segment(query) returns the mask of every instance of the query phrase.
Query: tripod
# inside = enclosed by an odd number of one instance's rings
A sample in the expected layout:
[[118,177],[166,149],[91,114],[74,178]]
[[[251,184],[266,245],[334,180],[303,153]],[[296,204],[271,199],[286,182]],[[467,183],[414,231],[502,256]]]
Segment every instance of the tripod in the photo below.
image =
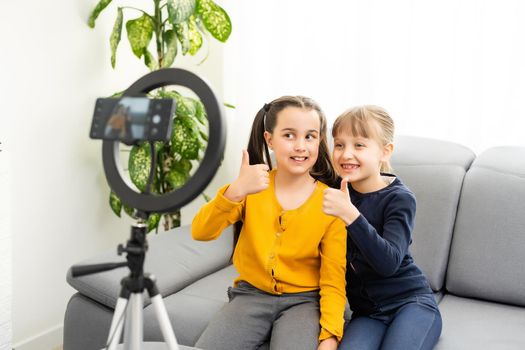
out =
[[125,247],[121,243],[118,247],[118,254],[127,253],[127,262],[111,263],[72,267],[72,273],[74,277],[105,271],[124,266],[129,266],[130,274],[121,280],[121,289],[109,331],[106,349],[115,350],[121,338],[123,329],[125,324],[124,339],[124,350],[140,350],[143,342],[143,293],[146,288],[148,292],[164,339],[170,350],[180,350],[178,346],[162,297],[157,288],[154,276],[143,272],[145,254],[148,248],[146,239],[147,227],[142,218],[131,227],[131,236]]
[[[171,350],[183,350],[184,346],[178,346],[161,296],[158,291],[153,276],[143,273],[144,255],[147,250],[146,237],[148,213],[160,213],[173,212],[188,203],[204,190],[213,177],[222,161],[226,138],[224,117],[220,103],[210,86],[196,75],[183,69],[165,68],[149,73],[134,83],[123,93],[125,97],[140,97],[155,89],[170,85],[179,85],[188,88],[194,92],[202,102],[208,118],[208,128],[209,134],[206,148],[201,163],[193,175],[183,186],[168,193],[153,196],[150,192],[157,168],[157,154],[155,145],[157,141],[169,141],[171,133],[173,119],[169,117],[166,133],[161,132],[167,138],[160,138],[152,132],[160,125],[151,130],[152,134],[145,135],[135,142],[143,141],[149,143],[151,164],[145,190],[139,194],[123,176],[124,171],[119,160],[119,140],[102,136],[103,142],[102,152],[105,174],[109,185],[122,202],[137,210],[139,221],[131,227],[131,237],[128,241],[126,247],[119,245],[119,254],[127,252],[127,262],[112,263],[72,267],[72,277],[128,266],[130,270],[130,275],[121,281],[122,288],[117,302],[108,337],[108,349],[114,350],[122,335],[123,328],[125,323],[124,343],[125,349],[135,350],[140,349],[143,336],[142,321],[142,296],[144,289],[148,290],[164,339]],[[94,124],[99,123],[99,116],[95,112]]]

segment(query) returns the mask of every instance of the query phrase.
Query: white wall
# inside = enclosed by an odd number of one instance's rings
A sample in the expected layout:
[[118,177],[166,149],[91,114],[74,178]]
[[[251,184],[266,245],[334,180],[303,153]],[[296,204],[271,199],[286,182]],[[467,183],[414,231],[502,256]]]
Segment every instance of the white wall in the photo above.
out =
[[[143,64],[133,57],[124,36],[117,54],[117,70],[112,70],[110,65],[109,34],[112,28],[118,2],[114,1],[102,14],[94,31],[85,24],[90,12],[97,2],[83,0],[46,2],[30,0],[3,4],[1,21],[4,44],[0,63],[3,85],[6,91],[2,95],[2,127],[0,135],[0,160],[10,168],[11,177],[10,194],[1,193],[3,210],[7,205],[3,203],[7,198],[11,212],[12,232],[2,233],[2,253],[5,248],[4,237],[12,237],[12,285],[3,286],[4,268],[8,254],[0,254],[2,266],[2,292],[0,300],[2,315],[9,305],[3,301],[5,292],[12,286],[13,345],[21,349],[46,349],[61,344],[61,330],[66,304],[73,291],[65,282],[66,271],[72,264],[107,249],[116,249],[117,243],[125,243],[129,235],[129,220],[120,220],[112,214],[107,203],[108,191],[101,162],[101,142],[88,139],[88,135],[95,98],[122,90],[148,71]],[[203,57],[185,59],[181,65],[205,76],[222,96],[222,47],[212,39],[212,47],[208,60],[199,67],[195,66]],[[137,7],[152,6],[150,0],[143,0],[132,4]],[[11,164],[6,163],[6,153],[11,156]],[[218,183],[225,183],[218,174]]]
[[[198,60],[184,60],[183,65],[206,76],[227,101],[237,107],[227,113],[230,124],[226,156],[221,170],[206,192],[212,196],[217,187],[231,180],[237,173],[241,148],[245,146],[253,117],[263,103],[284,94],[303,94],[319,100],[331,121],[348,106],[373,102],[386,107],[397,121],[398,133],[434,137],[459,142],[478,152],[495,145],[510,144],[525,145],[522,135],[525,123],[520,106],[525,92],[525,40],[525,3],[518,0],[374,1],[332,1],[320,2],[267,0],[261,1],[221,2],[230,14],[233,24],[233,34],[225,47],[214,42],[208,61],[198,68],[193,65]],[[30,1],[4,3],[0,23],[4,46],[0,60],[1,92],[0,163],[11,175],[8,200],[1,186],[2,206],[8,206],[10,229],[1,233],[0,238],[11,237],[13,344],[18,345],[36,344],[50,333],[52,346],[59,336],[66,303],[73,291],[65,282],[66,269],[72,264],[127,240],[129,221],[116,219],[107,206],[107,189],[101,164],[100,143],[89,139],[88,134],[94,98],[123,89],[147,71],[142,64],[132,57],[124,37],[118,53],[117,70],[110,69],[108,37],[116,10],[115,3],[103,13],[94,31],[84,23],[96,1]],[[183,223],[188,223],[203,200],[199,199],[183,210]],[[10,261],[0,254],[2,268]],[[150,4],[150,0],[141,0],[133,5]],[[0,294],[0,307],[7,307]]]
[[375,0],[369,1],[345,0],[318,2],[294,0],[238,1],[230,11],[235,27],[231,43],[225,51],[225,63],[229,70],[226,76],[226,93],[234,96],[242,134],[247,134],[251,120],[263,103],[284,94],[303,94],[318,100],[331,122],[348,107],[361,104],[379,104],[390,112],[397,124],[397,133],[433,137],[461,143],[478,153],[495,145],[525,145],[523,101],[525,94],[525,2],[518,0],[448,0],[442,1],[392,0]]
[[[6,146],[5,144],[8,133],[8,129],[6,113],[0,113],[0,350],[11,350],[12,342],[12,280],[12,241],[10,193],[11,193],[11,166],[10,153],[6,151]],[[3,73],[0,83],[0,105],[5,112],[7,90],[8,84],[3,78]],[[3,22],[3,16],[0,21]],[[4,31],[0,27],[0,31]]]
[[[11,316],[12,312],[11,308],[12,294],[11,253],[12,246],[11,215],[9,199],[10,183],[11,176],[9,168],[10,168],[9,154],[1,150],[5,148],[0,144],[0,350],[10,350],[12,343],[12,331]],[[5,130],[2,122],[0,129]],[[0,140],[4,139],[1,131]]]

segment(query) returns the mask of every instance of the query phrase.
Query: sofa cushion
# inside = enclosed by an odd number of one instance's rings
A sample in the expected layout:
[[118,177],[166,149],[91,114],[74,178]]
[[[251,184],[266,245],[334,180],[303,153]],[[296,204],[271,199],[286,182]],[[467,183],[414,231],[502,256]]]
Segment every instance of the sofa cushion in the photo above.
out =
[[[197,281],[180,291],[165,298],[164,301],[171,322],[175,331],[177,340],[180,344],[192,346],[194,345],[208,324],[210,320],[223,305],[228,301],[227,294],[228,287],[232,285],[233,281],[239,275],[232,264]],[[162,339],[162,335],[156,321],[149,324],[145,324],[146,329],[144,334],[148,334],[148,340],[157,340]],[[154,319],[154,314],[153,305],[149,305],[144,312],[144,319]]]
[[[148,237],[149,249],[147,253],[144,268],[145,272],[154,274],[157,279],[157,285],[163,297],[170,295],[180,290],[203,277],[228,265],[232,253],[233,243],[233,226],[228,227],[217,240],[210,242],[199,242],[192,239],[190,226],[184,226],[156,235],[151,233]],[[70,269],[67,274],[67,282],[74,288],[86,296],[93,299],[106,306],[114,308],[120,291],[120,280],[129,274],[128,268],[124,267],[100,273],[73,278]],[[83,261],[80,265],[119,261],[125,260],[123,255],[119,257],[114,249],[89,260]],[[145,296],[145,305],[149,304],[149,298]]]
[[396,139],[396,148],[393,154],[392,161],[394,172],[415,194],[417,205],[416,218],[411,249],[412,253],[417,265],[423,270],[433,290],[438,291],[443,288],[457,206],[465,173],[475,157],[474,153],[463,146],[449,142],[415,137],[403,136]]
[[459,296],[472,297],[518,305],[525,306],[525,269],[518,267],[523,264],[525,241],[525,147],[498,147],[485,152],[478,157],[466,175],[460,200],[452,244],[446,283],[447,290]]
[[511,350],[525,349],[525,338],[522,333],[525,328],[525,308],[452,296],[446,294],[439,305],[443,321],[443,330],[439,341],[435,349],[442,350],[485,349],[502,349]]
[[102,349],[106,345],[114,310],[109,308],[90,299],[79,293],[75,293],[71,298],[68,303],[65,315],[64,322],[63,349],[68,350],[95,349]]

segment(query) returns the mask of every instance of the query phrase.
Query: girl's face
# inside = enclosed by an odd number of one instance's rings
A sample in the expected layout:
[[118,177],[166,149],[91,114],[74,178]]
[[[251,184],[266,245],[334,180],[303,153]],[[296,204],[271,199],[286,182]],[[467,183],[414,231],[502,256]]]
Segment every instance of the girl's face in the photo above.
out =
[[389,159],[393,148],[392,144],[383,146],[376,140],[368,138],[354,136],[348,133],[340,132],[334,139],[333,159],[335,168],[338,174],[343,178],[347,179],[357,191],[365,193],[375,191],[384,186],[380,173],[381,163]]
[[277,121],[273,133],[265,132],[265,138],[269,148],[273,150],[275,155],[278,169],[293,175],[302,175],[307,174],[317,161],[319,151],[320,137],[320,117],[316,110],[307,110],[296,107],[286,107],[277,114]]

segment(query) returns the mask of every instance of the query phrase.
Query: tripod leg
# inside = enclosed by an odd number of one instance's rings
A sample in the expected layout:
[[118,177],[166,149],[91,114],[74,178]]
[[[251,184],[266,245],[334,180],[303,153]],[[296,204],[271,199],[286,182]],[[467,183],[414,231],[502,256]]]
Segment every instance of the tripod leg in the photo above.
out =
[[179,350],[179,349],[172,326],[167,313],[162,297],[156,285],[154,276],[147,274],[145,276],[144,282],[154,308],[155,313],[160,326],[163,337],[168,346],[169,350]]
[[179,350],[179,349],[172,327],[161,295],[158,294],[151,298],[161,330],[164,339],[168,345],[169,350]]
[[117,345],[121,338],[124,321],[124,313],[126,309],[126,306],[128,302],[128,299],[121,297],[119,297],[116,305],[108,337],[108,341],[109,345],[108,350],[115,350]]
[[143,339],[143,297],[142,293],[132,293],[130,297],[130,306],[128,309],[128,314],[126,315],[125,334],[124,338],[125,350],[141,350]]

